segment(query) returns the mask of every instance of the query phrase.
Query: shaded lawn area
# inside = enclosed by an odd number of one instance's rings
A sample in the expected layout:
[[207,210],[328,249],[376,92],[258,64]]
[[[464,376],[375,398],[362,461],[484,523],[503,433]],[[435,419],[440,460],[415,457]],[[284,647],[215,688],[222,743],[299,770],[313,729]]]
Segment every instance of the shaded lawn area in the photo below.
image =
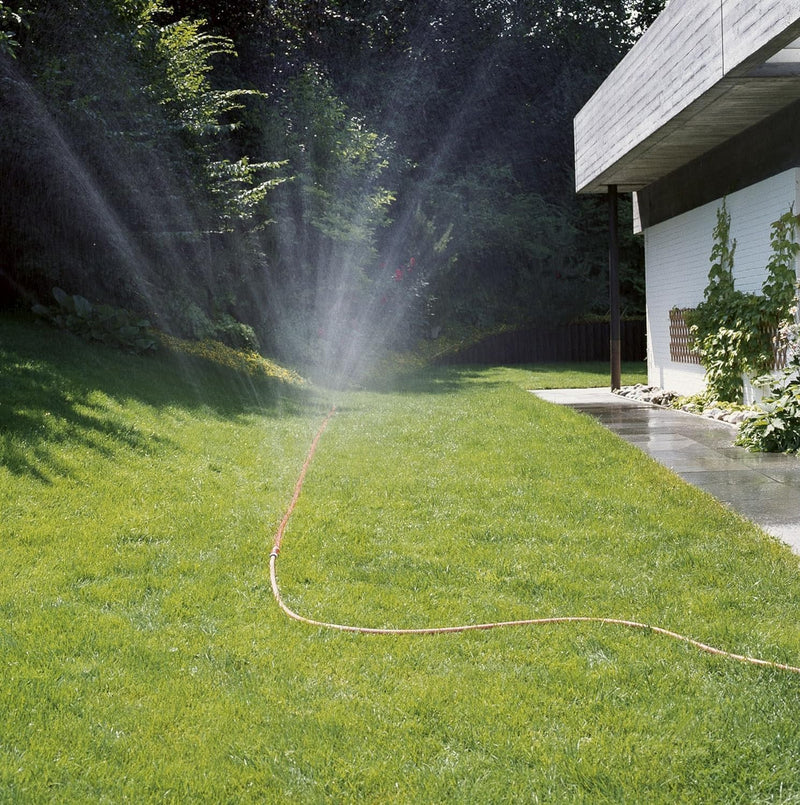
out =
[[303,392],[176,357],[135,358],[84,343],[46,328],[0,318],[0,657],[5,676],[0,691],[0,799],[12,801],[374,801],[676,802],[794,801],[800,798],[800,677],[714,658],[654,634],[596,625],[553,626],[427,637],[358,636],[301,626],[278,612],[269,589],[268,553],[314,432],[332,401],[339,409],[324,435],[284,541],[277,572],[289,605],[314,618],[371,626],[412,627],[560,615],[627,617],[671,628],[726,649],[796,664],[800,659],[798,558],[583,415],[539,400],[527,388],[606,384],[606,369],[577,368],[583,383],[556,367],[430,370],[393,391]]

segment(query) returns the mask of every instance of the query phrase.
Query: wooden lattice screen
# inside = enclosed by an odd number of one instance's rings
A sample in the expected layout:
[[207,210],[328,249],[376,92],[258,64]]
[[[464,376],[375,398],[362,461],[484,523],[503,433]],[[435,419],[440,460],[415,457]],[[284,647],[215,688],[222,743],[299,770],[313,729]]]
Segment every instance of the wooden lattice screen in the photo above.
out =
[[690,348],[691,339],[688,326],[684,315],[687,309],[674,308],[669,311],[670,323],[669,331],[670,335],[670,357],[673,362],[681,363],[700,364],[700,359],[697,353]]
[[[700,364],[700,359],[697,353],[690,348],[691,339],[688,326],[685,320],[685,314],[688,309],[673,308],[669,313],[670,319],[670,357],[673,362],[681,363]],[[785,345],[781,345],[778,339],[778,328],[770,328],[769,333],[774,346],[775,356],[774,369],[780,369],[786,366],[787,360],[787,350]]]
[[775,362],[773,368],[777,370],[785,368],[787,366],[788,358],[788,347],[786,343],[781,343],[779,336],[779,332],[778,328],[773,328],[771,331],[773,347],[775,352]]

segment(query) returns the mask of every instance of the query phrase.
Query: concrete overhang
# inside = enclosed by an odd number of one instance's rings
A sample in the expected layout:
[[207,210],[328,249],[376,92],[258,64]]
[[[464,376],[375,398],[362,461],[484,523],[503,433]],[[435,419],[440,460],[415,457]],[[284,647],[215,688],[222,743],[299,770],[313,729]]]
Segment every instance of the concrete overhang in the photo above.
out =
[[800,99],[800,4],[795,0],[756,2],[749,0],[673,0],[581,110],[574,120],[576,189],[580,193],[606,193],[608,185],[617,185],[619,192],[638,191],[669,174]]

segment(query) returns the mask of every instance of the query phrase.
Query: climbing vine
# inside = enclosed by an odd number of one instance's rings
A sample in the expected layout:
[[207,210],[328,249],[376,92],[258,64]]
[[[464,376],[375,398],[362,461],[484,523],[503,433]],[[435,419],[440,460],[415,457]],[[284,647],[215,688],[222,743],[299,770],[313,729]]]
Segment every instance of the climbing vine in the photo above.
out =
[[754,377],[770,371],[774,364],[774,335],[781,323],[787,320],[795,300],[796,282],[795,259],[800,247],[795,238],[795,228],[799,220],[792,208],[772,224],[771,239],[772,252],[761,294],[743,292],[735,288],[733,269],[736,240],[730,238],[730,215],[724,202],[717,212],[708,284],[704,293],[704,301],[686,315],[693,341],[692,345],[706,371],[706,382],[708,394],[718,400],[732,402],[742,401],[742,375]]

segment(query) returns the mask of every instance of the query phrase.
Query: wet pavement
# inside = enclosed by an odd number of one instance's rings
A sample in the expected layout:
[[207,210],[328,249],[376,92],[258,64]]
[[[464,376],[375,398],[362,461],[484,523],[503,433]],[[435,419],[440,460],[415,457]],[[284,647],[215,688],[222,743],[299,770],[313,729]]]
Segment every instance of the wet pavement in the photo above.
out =
[[781,454],[752,453],[734,445],[736,426],[684,412],[624,398],[605,389],[562,389],[532,392],[542,399],[574,408],[599,420],[602,424],[670,469],[690,483],[708,492],[724,504],[753,521],[766,531],[789,544],[795,553],[800,553],[800,457]]

